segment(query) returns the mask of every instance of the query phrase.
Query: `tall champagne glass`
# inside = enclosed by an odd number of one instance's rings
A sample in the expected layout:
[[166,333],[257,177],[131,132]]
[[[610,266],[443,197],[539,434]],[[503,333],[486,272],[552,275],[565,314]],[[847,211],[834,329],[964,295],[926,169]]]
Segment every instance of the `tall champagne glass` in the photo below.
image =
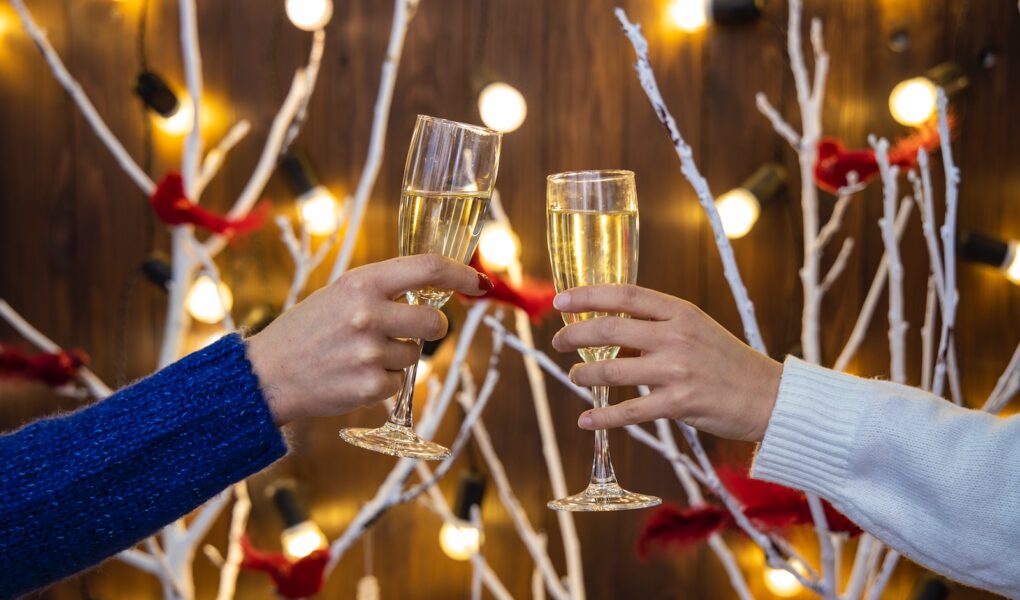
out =
[[[501,143],[501,132],[419,114],[411,142],[405,167],[399,214],[399,255],[436,254],[467,263],[474,252],[486,215],[497,172]],[[417,363],[405,369],[403,383],[388,421],[377,429],[350,428],[340,431],[340,437],[353,445],[394,456],[433,460],[446,459],[451,453],[446,447],[421,438],[413,431],[412,404]],[[450,290],[427,288],[408,292],[406,296],[409,304],[425,304],[438,309],[448,301],[452,294]],[[418,340],[419,352],[423,341]]]
[[[571,172],[552,175],[547,178],[547,239],[556,288],[559,292],[574,287],[601,284],[632,284],[636,282],[638,262],[638,211],[634,175],[631,171],[608,170]],[[629,492],[619,486],[610,458],[606,430],[597,430],[595,434],[595,455],[589,486],[582,493],[548,502],[549,508],[562,511],[605,511],[635,509],[655,506],[661,503],[661,498]],[[585,363],[615,358],[620,347],[595,347],[578,350]],[[607,316],[609,313],[592,312],[588,313],[562,313],[566,324]],[[594,386],[592,390],[597,409],[608,405],[608,386]]]

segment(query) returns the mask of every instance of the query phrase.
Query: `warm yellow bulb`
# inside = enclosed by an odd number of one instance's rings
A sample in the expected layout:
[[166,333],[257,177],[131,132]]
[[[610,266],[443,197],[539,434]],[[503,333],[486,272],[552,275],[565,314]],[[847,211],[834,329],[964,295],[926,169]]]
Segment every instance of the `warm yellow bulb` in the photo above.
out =
[[296,560],[307,556],[318,549],[326,547],[328,543],[324,534],[318,526],[311,520],[307,520],[284,530],[281,534],[281,542],[286,556],[292,560]]
[[318,186],[297,200],[301,220],[308,232],[314,235],[324,236],[333,233],[339,225],[339,207],[335,199],[324,186]]
[[1004,269],[1007,279],[1014,284],[1020,285],[1020,242],[1010,242],[1010,257]]
[[505,224],[493,221],[485,225],[479,237],[478,247],[481,259],[487,267],[501,271],[510,267],[518,258],[520,254],[520,241],[516,234]]
[[716,199],[716,205],[726,236],[731,239],[737,239],[743,237],[752,229],[760,214],[760,204],[756,197],[744,188],[735,188]]
[[445,522],[440,531],[439,540],[441,548],[446,555],[452,559],[462,561],[468,560],[478,552],[481,542],[481,533],[477,528],[466,522]]
[[190,95],[183,94],[178,97],[178,104],[176,110],[168,116],[155,115],[155,122],[157,127],[166,134],[174,136],[180,136],[190,132],[194,118],[194,107]]
[[668,16],[674,25],[684,31],[689,32],[695,32],[705,27],[708,20],[707,8],[705,0],[672,0],[668,7]]
[[222,321],[228,311],[232,308],[233,300],[231,291],[224,283],[220,282],[219,288],[209,276],[203,275],[197,278],[185,297],[185,305],[190,315],[195,319],[205,323],[214,324]]
[[287,16],[294,26],[305,31],[315,31],[323,28],[331,19],[333,12],[333,5],[331,0],[287,0],[285,7]]
[[504,133],[511,132],[519,128],[526,119],[527,111],[527,105],[523,94],[511,85],[501,82],[488,84],[479,95],[479,110],[482,121],[488,127]]
[[[802,591],[803,586],[793,574],[786,570],[766,566],[764,570],[764,579],[766,588],[774,595],[779,597],[786,598],[795,596]],[[804,575],[806,571],[803,566],[799,561],[793,560],[789,563],[799,574]]]
[[908,126],[918,126],[930,120],[935,112],[937,91],[935,85],[928,79],[924,77],[917,77],[900,82],[894,87],[889,98],[889,108],[894,119],[901,124]]

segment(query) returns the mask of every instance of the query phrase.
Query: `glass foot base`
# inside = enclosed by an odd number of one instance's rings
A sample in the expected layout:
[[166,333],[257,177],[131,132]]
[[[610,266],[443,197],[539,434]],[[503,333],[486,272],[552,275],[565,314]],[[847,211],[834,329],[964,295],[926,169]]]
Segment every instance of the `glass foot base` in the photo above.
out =
[[662,500],[658,497],[629,492],[620,487],[616,482],[604,484],[589,484],[586,490],[579,494],[551,501],[547,504],[548,508],[558,511],[581,512],[594,512],[628,510],[647,508],[660,505]]
[[388,422],[381,427],[373,429],[363,428],[349,428],[339,431],[340,438],[349,443],[358,447],[393,456],[405,458],[413,458],[427,460],[443,460],[451,456],[450,450],[443,446],[421,438],[410,428],[397,425]]

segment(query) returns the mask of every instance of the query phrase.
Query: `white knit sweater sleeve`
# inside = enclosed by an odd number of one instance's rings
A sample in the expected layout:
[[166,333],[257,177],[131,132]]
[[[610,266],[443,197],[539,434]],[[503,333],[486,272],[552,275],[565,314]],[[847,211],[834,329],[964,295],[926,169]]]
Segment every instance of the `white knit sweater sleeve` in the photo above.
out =
[[1013,597],[1020,597],[1020,416],[1001,418],[977,411],[964,409],[915,388],[849,376],[789,357],[785,363],[778,398],[751,472],[753,477],[805,490],[829,500],[837,509],[887,545],[920,564],[959,581]]

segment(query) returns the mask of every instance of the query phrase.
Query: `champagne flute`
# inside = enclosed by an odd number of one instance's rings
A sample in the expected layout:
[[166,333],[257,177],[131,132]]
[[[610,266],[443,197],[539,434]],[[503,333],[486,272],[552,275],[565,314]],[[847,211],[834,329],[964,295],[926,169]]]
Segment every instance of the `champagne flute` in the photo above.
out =
[[[501,133],[490,129],[419,114],[412,138],[405,167],[399,215],[399,255],[436,254],[467,263],[474,252],[486,215],[497,172],[501,143]],[[451,455],[446,447],[419,437],[413,430],[412,405],[417,363],[404,370],[404,381],[388,420],[383,426],[375,429],[351,428],[341,430],[340,437],[351,444],[388,455],[439,461]],[[452,290],[427,288],[407,292],[406,297],[409,304],[423,304],[439,309],[452,297]],[[418,340],[419,354],[423,340]]]
[[[634,172],[619,170],[569,172],[550,175],[547,179],[547,240],[557,292],[580,286],[603,284],[632,284],[636,283],[638,260],[638,214]],[[659,505],[661,498],[626,491],[619,486],[611,463],[606,430],[597,430],[595,434],[595,455],[589,486],[582,493],[548,502],[549,508],[560,511],[606,511],[644,508]],[[580,348],[579,353],[585,363],[615,358],[620,347]],[[563,313],[564,323],[569,324],[610,315],[603,312]],[[608,386],[594,386],[592,390],[596,409],[606,407],[608,403]]]

